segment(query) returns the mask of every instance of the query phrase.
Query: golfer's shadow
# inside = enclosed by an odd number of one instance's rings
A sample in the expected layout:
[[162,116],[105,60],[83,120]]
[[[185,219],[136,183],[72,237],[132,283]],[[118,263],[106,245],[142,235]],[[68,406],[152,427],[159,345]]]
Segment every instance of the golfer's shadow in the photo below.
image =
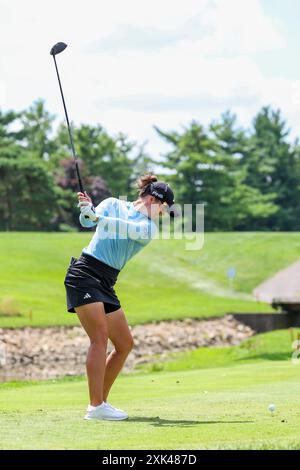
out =
[[158,417],[133,417],[128,418],[127,422],[142,423],[148,423],[153,426],[158,427],[187,427],[191,427],[196,425],[217,424],[243,424],[252,423],[255,421],[249,421],[245,420],[243,421],[239,420],[231,421],[212,421],[178,420],[174,420],[162,419]]

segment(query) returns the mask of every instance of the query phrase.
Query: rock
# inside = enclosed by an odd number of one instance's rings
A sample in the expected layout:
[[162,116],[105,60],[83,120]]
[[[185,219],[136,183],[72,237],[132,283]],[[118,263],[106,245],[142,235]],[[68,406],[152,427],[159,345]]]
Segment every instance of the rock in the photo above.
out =
[[[0,329],[0,345],[5,351],[5,363],[0,362],[0,380],[25,379],[35,379],[56,378],[68,375],[81,375],[86,373],[85,363],[89,340],[84,331],[79,325],[75,327],[27,328],[19,329]],[[134,369],[136,365],[162,360],[169,356],[165,353],[191,350],[201,347],[236,345],[256,333],[250,328],[239,323],[231,316],[209,320],[189,319],[157,322],[130,327],[134,340],[134,349],[128,357],[123,371],[128,372]],[[109,341],[107,355],[114,349],[113,344]]]

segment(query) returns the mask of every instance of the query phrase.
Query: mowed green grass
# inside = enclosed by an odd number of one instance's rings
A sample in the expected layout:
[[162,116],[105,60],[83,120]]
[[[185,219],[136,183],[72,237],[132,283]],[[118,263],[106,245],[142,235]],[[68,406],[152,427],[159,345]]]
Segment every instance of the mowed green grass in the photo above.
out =
[[[178,449],[300,449],[300,399],[299,368],[286,361],[265,362],[218,368],[122,376],[117,380],[110,397],[111,403],[128,411],[130,419],[122,422],[86,422],[83,418],[88,401],[86,383],[84,379],[30,384],[0,384],[0,449]],[[276,403],[276,411],[272,416],[268,409],[270,403]]]
[[[130,324],[178,318],[219,316],[232,311],[239,312],[272,311],[269,306],[252,301],[250,295],[254,287],[268,277],[300,258],[300,237],[298,233],[206,233],[203,249],[196,251],[186,250],[186,240],[155,240],[130,261],[120,274],[116,289]],[[5,297],[12,297],[18,304],[23,317],[0,317],[0,327],[7,327],[61,325],[71,325],[79,323],[75,314],[67,314],[65,302],[64,277],[71,256],[79,257],[83,247],[88,245],[93,232],[79,233],[71,233],[1,232],[0,237],[1,249],[0,253],[1,271],[0,294],[0,305]],[[237,276],[232,289],[228,284],[227,269],[233,266],[237,269]]]
[[[143,370],[128,374],[121,374],[114,385],[109,400],[113,404],[129,412],[129,420],[121,422],[88,422],[83,419],[88,402],[86,378],[71,378],[38,382],[13,382],[0,384],[0,449],[97,449],[101,450],[132,449],[300,449],[300,400],[299,365],[292,363],[292,340],[290,331],[283,330],[260,335],[246,340],[239,346],[223,348],[203,348],[190,352],[173,355],[172,361],[156,362],[157,367],[150,372]],[[272,415],[267,408],[272,402],[277,408]],[[294,340],[300,330],[294,330]]]

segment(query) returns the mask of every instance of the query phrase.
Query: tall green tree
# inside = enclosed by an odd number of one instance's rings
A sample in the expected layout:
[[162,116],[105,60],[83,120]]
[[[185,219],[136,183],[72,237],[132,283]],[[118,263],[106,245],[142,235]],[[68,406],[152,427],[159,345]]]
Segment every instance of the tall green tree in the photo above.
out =
[[[13,111],[5,111],[0,110],[0,157],[11,158],[16,158],[23,153],[20,147],[19,143],[24,137],[24,133],[22,129],[19,124],[20,114]],[[19,131],[15,129],[19,127]]]
[[45,169],[43,164],[32,158],[23,157],[15,159],[9,158],[0,158],[0,230],[12,231],[13,230],[38,230],[43,231],[56,229],[55,220],[56,211],[57,207],[55,189],[52,177]]
[[212,122],[209,128],[211,133],[218,143],[219,153],[226,155],[227,164],[225,166],[227,172],[230,177],[230,183],[220,200],[220,207],[224,212],[225,217],[223,227],[227,230],[244,230],[252,226],[255,220],[258,222],[257,230],[267,219],[278,211],[278,207],[274,202],[275,197],[274,193],[263,194],[260,189],[252,185],[248,178],[248,170],[243,163],[251,151],[251,134],[237,125],[237,116],[228,111],[221,115],[221,120]]
[[38,159],[47,161],[50,159],[50,155],[56,150],[55,142],[51,135],[52,131],[52,126],[55,116],[50,114],[46,109],[44,101],[42,99],[38,99],[30,106],[28,110],[23,111],[21,119],[25,143],[25,147],[29,155]]
[[92,176],[99,176],[105,181],[111,193],[116,197],[123,195],[127,195],[130,190],[130,177],[132,172],[133,162],[130,157],[134,144],[128,141],[127,137],[121,133],[112,138],[100,125],[94,127],[86,125],[81,125],[75,132],[76,142],[79,154],[82,158],[86,165],[88,173]]
[[238,126],[237,119],[236,115],[227,110],[226,112],[222,114],[220,120],[213,121],[209,126],[209,132],[214,138],[217,142],[220,149],[225,153],[238,160],[242,157],[248,145],[249,138],[247,134],[244,129]]
[[[254,131],[251,138],[249,149],[244,155],[241,163],[246,168],[247,172],[246,183],[250,186],[257,189],[264,195],[268,195],[273,198],[274,203],[279,209],[267,219],[263,228],[277,230],[294,230],[300,228],[298,207],[300,194],[299,191],[299,152],[297,149],[297,144],[292,144],[288,141],[289,131],[286,123],[281,114],[281,110],[274,110],[269,107],[264,107],[257,115],[253,122]],[[254,227],[260,224],[257,220],[254,223]]]
[[246,171],[240,165],[243,150],[247,142],[247,138],[243,130],[235,128],[236,120],[235,116],[225,112],[220,121],[212,123],[206,131],[202,125],[194,122],[180,134],[175,132],[167,133],[158,130],[159,134],[174,146],[174,150],[166,154],[165,166],[171,170],[177,169],[171,178],[174,183],[177,201],[183,204],[192,204],[194,208],[198,204],[202,203],[205,207],[205,226],[207,230],[233,230],[237,228],[242,229],[246,228],[248,219],[254,216],[264,218],[270,215],[276,208],[272,203],[272,197],[261,195],[260,191],[247,185],[245,181]]
[[[120,133],[115,136],[110,136],[101,125],[94,126],[83,124],[73,130],[75,144],[77,155],[83,162],[84,166],[82,170],[84,178],[93,177],[100,177],[105,183],[110,193],[116,197],[128,195],[128,197],[132,196],[134,183],[137,173],[141,169],[147,171],[150,165],[150,157],[144,152],[144,148],[129,140],[126,135]],[[69,145],[67,131],[64,125],[59,127],[56,139],[58,150],[53,158],[54,166],[57,168],[58,161],[70,155]]]
[[[59,212],[58,223],[70,225],[81,229],[78,216],[79,212],[77,205],[78,179],[73,159],[67,158],[60,161],[60,166],[63,172],[56,176],[56,182],[59,189],[58,194],[59,198],[58,200]],[[99,204],[104,199],[111,195],[104,181],[99,177],[88,176],[88,177],[82,178],[84,189],[90,196],[95,206]],[[81,160],[78,161],[80,173],[83,174],[84,162]]]

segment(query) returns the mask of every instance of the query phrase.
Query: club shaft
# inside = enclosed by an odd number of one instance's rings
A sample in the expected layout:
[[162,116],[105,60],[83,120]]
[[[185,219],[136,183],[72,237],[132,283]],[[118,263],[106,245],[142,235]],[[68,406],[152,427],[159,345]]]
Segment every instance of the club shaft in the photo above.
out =
[[75,162],[75,166],[78,179],[79,186],[80,192],[84,192],[82,183],[79,171],[77,159],[75,151],[74,143],[70,125],[66,106],[63,92],[60,78],[56,61],[55,56],[54,54],[53,56],[54,62],[58,80],[64,109],[67,124],[70,141],[72,151],[74,160]]

